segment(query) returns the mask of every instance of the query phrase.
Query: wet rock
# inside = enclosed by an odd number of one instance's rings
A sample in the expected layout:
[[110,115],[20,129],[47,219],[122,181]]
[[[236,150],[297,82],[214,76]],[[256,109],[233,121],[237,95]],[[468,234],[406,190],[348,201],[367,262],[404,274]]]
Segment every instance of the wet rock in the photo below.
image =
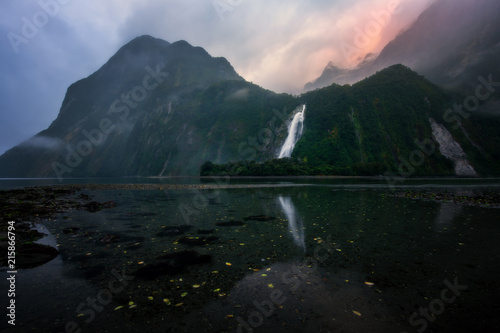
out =
[[90,196],[86,194],[81,193],[78,197],[78,198],[86,201],[90,200]]

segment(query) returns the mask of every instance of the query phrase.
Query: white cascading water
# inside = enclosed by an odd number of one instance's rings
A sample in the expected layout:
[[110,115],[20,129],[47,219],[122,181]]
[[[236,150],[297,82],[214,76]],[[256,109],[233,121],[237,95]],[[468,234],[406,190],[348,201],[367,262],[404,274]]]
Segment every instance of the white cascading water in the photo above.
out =
[[280,158],[290,157],[297,142],[300,138],[303,132],[306,106],[305,104],[300,106],[301,110],[295,114],[294,118],[290,124],[288,130],[288,135],[284,143],[278,156]]
[[288,220],[288,228],[291,234],[296,245],[304,249],[305,252],[305,240],[304,229],[302,220],[298,214],[296,209],[292,202],[291,197],[285,197],[279,196],[278,200]]

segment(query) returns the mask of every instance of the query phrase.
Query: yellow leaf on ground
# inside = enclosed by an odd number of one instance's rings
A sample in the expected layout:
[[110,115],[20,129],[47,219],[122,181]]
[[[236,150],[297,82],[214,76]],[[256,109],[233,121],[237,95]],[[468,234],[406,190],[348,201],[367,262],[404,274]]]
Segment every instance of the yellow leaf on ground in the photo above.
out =
[[357,311],[353,311],[354,314],[358,316],[362,316],[360,315],[362,314]]

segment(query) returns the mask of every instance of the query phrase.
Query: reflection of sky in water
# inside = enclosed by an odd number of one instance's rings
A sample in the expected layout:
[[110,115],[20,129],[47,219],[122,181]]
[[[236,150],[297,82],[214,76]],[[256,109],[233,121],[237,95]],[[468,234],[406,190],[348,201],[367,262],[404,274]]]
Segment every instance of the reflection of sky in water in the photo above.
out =
[[296,245],[306,250],[304,233],[303,222],[296,209],[292,202],[291,197],[287,197],[279,196],[278,200],[287,218],[288,222],[288,228]]

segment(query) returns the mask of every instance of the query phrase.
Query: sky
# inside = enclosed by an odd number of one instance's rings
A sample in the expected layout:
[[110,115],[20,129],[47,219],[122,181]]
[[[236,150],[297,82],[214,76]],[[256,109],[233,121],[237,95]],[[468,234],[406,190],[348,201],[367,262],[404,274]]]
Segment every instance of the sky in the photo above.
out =
[[182,0],[22,0],[1,0],[0,5],[0,154],[47,128],[57,116],[67,89],[71,84],[94,73],[122,46],[137,36],[149,35],[171,42],[186,40],[192,45],[204,47],[213,57],[225,57],[243,78],[270,90],[295,94],[301,93],[304,84],[317,78],[330,61],[340,67],[354,67],[366,54],[378,52],[400,32],[409,26],[434,0]]

